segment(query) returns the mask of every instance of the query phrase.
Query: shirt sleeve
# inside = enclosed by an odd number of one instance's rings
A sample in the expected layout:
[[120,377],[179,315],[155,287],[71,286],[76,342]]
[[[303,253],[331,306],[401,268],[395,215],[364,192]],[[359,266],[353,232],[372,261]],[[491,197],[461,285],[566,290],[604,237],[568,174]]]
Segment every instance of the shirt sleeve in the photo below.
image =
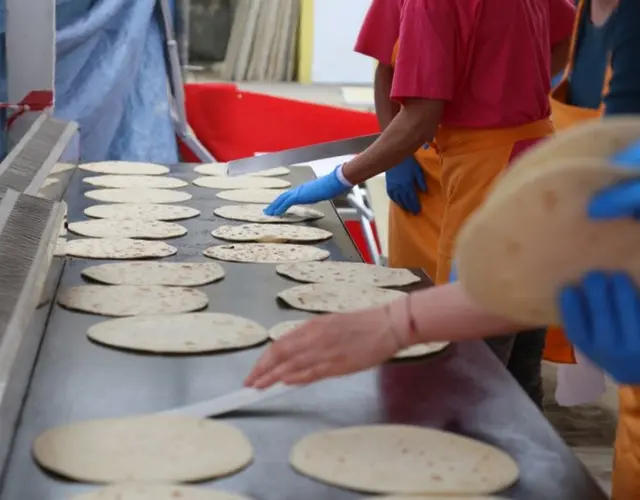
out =
[[608,93],[605,97],[605,115],[630,114],[640,114],[640,59],[638,52],[640,45],[640,0],[621,0],[618,8],[613,15],[610,34],[611,46],[611,62],[612,76]]
[[392,55],[394,47],[398,39],[399,34],[400,14],[400,4],[401,0],[373,0],[373,1],[367,13],[356,42],[355,49],[356,52],[373,58],[384,64],[391,65]]
[[575,21],[576,9],[573,0],[550,0],[550,37],[551,47],[572,36]]
[[406,0],[401,10],[398,48],[391,94],[392,99],[399,101],[409,98],[437,99],[449,101],[454,97],[456,68],[465,62],[458,52],[460,45],[456,36],[460,31],[452,0]]

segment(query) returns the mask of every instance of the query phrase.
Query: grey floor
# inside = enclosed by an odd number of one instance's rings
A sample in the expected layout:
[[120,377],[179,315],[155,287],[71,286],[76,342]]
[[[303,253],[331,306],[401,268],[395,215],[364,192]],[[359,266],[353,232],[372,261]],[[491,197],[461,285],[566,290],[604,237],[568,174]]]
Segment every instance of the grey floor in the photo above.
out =
[[[612,462],[612,445],[614,440],[617,417],[617,397],[615,385],[610,384],[606,393],[600,402],[571,408],[561,407],[554,400],[556,381],[556,371],[554,365],[546,364],[543,370],[543,378],[546,392],[544,413],[551,423],[598,480],[606,491],[610,491]],[[240,89],[282,97],[342,107],[351,107],[359,109],[371,109],[371,104],[345,102],[341,86],[327,85],[303,85],[292,83],[258,83],[249,82],[239,84]],[[193,73],[189,81],[208,81],[215,80],[215,72]]]

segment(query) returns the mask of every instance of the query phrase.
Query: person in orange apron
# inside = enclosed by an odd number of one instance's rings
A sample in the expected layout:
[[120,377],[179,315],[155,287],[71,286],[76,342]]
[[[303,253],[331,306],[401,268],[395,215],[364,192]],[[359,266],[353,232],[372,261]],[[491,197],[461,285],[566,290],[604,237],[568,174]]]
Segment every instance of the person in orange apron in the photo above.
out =
[[[283,214],[292,205],[313,203],[343,194],[352,186],[382,172],[390,170],[425,143],[430,143],[439,156],[439,165],[432,176],[440,181],[432,184],[440,189],[443,208],[436,248],[435,281],[437,285],[449,282],[453,248],[458,231],[469,215],[480,205],[491,185],[517,155],[539,140],[553,134],[548,97],[552,71],[557,72],[566,65],[565,59],[557,69],[551,66],[556,59],[548,47],[565,54],[574,24],[575,8],[570,0],[536,0],[524,3],[507,0],[402,0],[397,44],[392,54],[393,76],[390,95],[400,108],[376,142],[352,160],[338,167],[330,174],[285,192],[264,211],[269,215]],[[540,367],[545,334],[543,329],[487,342],[492,349],[536,403],[541,406],[542,393]],[[511,366],[509,362],[514,355],[518,361]]]
[[[433,280],[436,275],[437,252],[444,202],[439,180],[439,158],[434,149],[426,144],[386,173],[387,192],[391,201],[389,211],[388,266],[423,269]],[[401,9],[403,0],[374,0],[370,6],[356,42],[355,51],[375,59],[377,63],[374,80],[375,108],[381,130],[385,130],[400,109],[399,104],[391,99],[397,41],[399,34]]]

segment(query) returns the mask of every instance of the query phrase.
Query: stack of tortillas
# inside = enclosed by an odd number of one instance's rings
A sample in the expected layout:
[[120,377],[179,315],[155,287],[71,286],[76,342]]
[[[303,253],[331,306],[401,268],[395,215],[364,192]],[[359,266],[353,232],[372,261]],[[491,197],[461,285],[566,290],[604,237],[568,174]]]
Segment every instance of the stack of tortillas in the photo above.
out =
[[266,224],[248,223],[250,224],[232,225],[227,225],[221,226],[212,231],[212,235],[219,239],[236,242],[261,242],[265,243],[269,242],[274,243],[299,242],[317,242],[326,240],[332,238],[332,233],[323,229],[307,226],[288,224]]
[[208,248],[203,253],[208,257],[226,261],[248,263],[270,263],[293,262],[303,262],[321,260],[327,259],[330,255],[328,251],[311,246],[290,244],[268,243],[245,243],[241,244],[220,245]]
[[560,323],[557,301],[562,286],[576,282],[591,270],[619,270],[629,272],[640,284],[640,233],[634,220],[592,221],[586,213],[590,198],[602,189],[622,181],[637,177],[637,173],[608,163],[609,157],[640,138],[640,120],[631,118],[617,118],[591,122],[564,132],[526,153],[498,183],[484,204],[471,216],[458,237],[456,259],[458,274],[463,287],[476,302],[492,312],[525,324],[539,325]]
[[[203,175],[220,176],[226,176],[228,164],[226,163],[213,163],[211,164],[205,164],[196,166],[194,171]],[[275,177],[288,175],[291,172],[289,168],[285,167],[276,167],[273,168],[247,174],[245,176],[260,177]]]
[[271,216],[264,214],[264,209],[269,205],[257,204],[247,204],[245,205],[232,205],[220,207],[214,210],[214,214],[223,218],[248,222],[261,223],[292,223],[309,221],[319,219],[325,216],[323,213],[307,207],[295,206],[288,209],[287,212],[280,216]]
[[160,483],[123,483],[121,484],[111,485],[92,492],[80,494],[71,498],[71,500],[251,500],[247,497],[236,494],[201,488]]
[[190,482],[203,481],[232,474],[246,467],[252,461],[253,453],[251,444],[241,431],[230,425],[219,421],[180,416],[144,416],[87,421],[48,430],[36,439],[33,446],[33,454],[37,462],[47,470],[68,478],[91,483],[111,483],[132,481],[149,482]]
[[[433,342],[426,344],[419,344],[412,346],[397,353],[394,357],[396,359],[405,359],[425,356],[425,355],[437,353],[445,349],[449,344],[449,342]],[[278,340],[304,324],[306,320],[293,320],[280,323],[272,327],[269,331],[269,337],[273,340]]]
[[364,286],[387,287],[401,287],[419,282],[420,278],[407,269],[388,268],[364,263],[340,262],[310,262],[306,263],[283,264],[276,267],[276,273],[304,283],[344,283]]
[[486,444],[451,433],[427,428],[401,425],[373,425],[325,431],[305,437],[294,446],[290,456],[292,466],[299,472],[326,483],[369,493],[418,495],[474,495],[491,494],[507,488],[515,482],[519,475],[518,467],[514,460],[503,452]]

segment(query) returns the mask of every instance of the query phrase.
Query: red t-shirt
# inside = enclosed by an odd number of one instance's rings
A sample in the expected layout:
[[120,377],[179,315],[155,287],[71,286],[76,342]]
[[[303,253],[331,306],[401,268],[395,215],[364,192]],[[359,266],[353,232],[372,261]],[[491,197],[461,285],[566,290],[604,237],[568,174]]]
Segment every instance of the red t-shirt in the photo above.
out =
[[441,99],[446,101],[442,124],[476,128],[496,128],[522,125],[549,116],[550,60],[552,46],[571,36],[576,8],[570,0],[373,0],[356,44],[355,51],[372,57],[385,64],[390,64],[394,44],[399,41],[391,97],[401,102],[405,98]]

